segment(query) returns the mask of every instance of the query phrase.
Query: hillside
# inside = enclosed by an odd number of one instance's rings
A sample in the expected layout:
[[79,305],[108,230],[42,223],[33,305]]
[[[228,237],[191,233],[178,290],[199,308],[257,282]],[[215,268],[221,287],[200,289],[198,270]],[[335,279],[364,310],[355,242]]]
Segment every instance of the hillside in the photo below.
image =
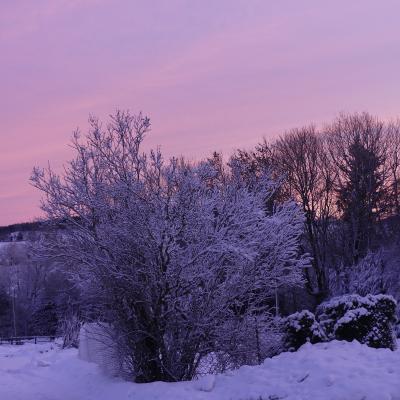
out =
[[38,233],[46,230],[44,224],[40,222],[28,222],[24,223],[14,224],[6,226],[0,226],[0,242],[9,241],[32,240],[37,237]]

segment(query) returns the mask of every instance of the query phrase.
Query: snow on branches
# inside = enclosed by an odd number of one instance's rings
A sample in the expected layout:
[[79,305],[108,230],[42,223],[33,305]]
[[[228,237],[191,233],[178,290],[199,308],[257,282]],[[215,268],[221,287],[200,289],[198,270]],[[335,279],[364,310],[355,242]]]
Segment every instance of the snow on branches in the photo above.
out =
[[65,228],[46,245],[46,252],[70,268],[75,280],[96,307],[98,319],[112,324],[120,334],[120,344],[125,350],[124,365],[133,370],[137,381],[167,380],[172,381],[192,378],[201,360],[214,352],[228,352],[235,338],[246,336],[240,329],[254,329],[255,325],[240,322],[267,312],[279,287],[298,285],[302,280],[302,267],[308,267],[309,259],[299,253],[299,243],[303,225],[303,214],[294,203],[288,202],[275,207],[272,212],[265,206],[277,187],[265,170],[251,181],[242,177],[238,164],[219,168],[210,160],[195,164],[179,159],[164,160],[159,150],[144,154],[140,146],[151,125],[147,117],[117,111],[105,129],[94,117],[90,119],[91,129],[83,142],[76,133],[73,140],[76,158],[67,165],[62,177],[50,170],[34,169],[32,183],[45,194],[42,207],[51,221]]

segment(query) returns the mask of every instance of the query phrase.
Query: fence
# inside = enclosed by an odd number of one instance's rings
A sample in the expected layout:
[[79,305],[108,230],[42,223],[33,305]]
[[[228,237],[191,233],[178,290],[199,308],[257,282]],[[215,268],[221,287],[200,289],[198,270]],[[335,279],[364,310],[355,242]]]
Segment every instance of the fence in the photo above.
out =
[[51,342],[55,340],[55,336],[19,336],[17,337],[0,337],[0,345],[3,344],[21,345],[27,342],[36,344],[38,343]]

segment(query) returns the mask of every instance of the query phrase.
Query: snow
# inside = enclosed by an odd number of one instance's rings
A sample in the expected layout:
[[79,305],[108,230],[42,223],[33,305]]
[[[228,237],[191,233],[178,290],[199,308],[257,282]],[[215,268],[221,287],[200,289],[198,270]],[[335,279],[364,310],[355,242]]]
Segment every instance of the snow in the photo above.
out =
[[336,323],[334,327],[334,331],[335,331],[342,325],[347,324],[363,316],[367,316],[370,315],[370,311],[363,307],[359,307],[359,308],[347,311],[344,316],[339,319]]
[[348,294],[346,295],[338,296],[331,299],[319,305],[320,312],[326,312],[326,310],[339,309],[345,302],[346,306],[346,309],[354,309],[355,306],[362,307],[362,306],[369,307],[373,307],[379,302],[383,300],[387,300],[396,303],[396,301],[393,296],[384,294],[369,294],[365,296],[361,296],[357,294]]
[[5,400],[154,400],[248,400],[252,399],[321,400],[400,400],[400,351],[370,348],[355,341],[351,343],[345,342],[333,341],[314,345],[308,343],[294,353],[283,353],[266,361],[260,366],[244,366],[238,370],[215,376],[206,376],[196,381],[177,383],[134,384],[106,376],[97,365],[79,359],[77,350],[73,349],[62,350],[54,344],[27,344],[20,346],[0,345],[0,399]]
[[26,246],[30,243],[27,241],[0,241],[0,250],[3,249],[7,249],[8,247],[17,246],[21,247]]

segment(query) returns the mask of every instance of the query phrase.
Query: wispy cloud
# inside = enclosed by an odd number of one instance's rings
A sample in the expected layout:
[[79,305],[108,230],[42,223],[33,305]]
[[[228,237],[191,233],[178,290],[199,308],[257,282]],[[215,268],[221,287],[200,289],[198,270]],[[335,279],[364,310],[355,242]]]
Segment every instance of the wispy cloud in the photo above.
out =
[[[272,135],[299,124],[327,120],[340,111],[369,110],[385,117],[395,115],[400,99],[400,89],[397,77],[400,66],[400,29],[397,19],[400,3],[393,0],[381,2],[359,0],[322,3],[316,0],[268,2],[261,0],[208,0],[197,2],[182,0],[137,1],[125,0],[2,0],[0,6],[0,175],[6,183],[1,206],[8,211],[0,215],[0,224],[31,217],[37,213],[37,194],[28,185],[29,167],[50,160],[59,165],[71,155],[66,145],[72,131],[78,124],[85,130],[88,113],[94,113],[104,117],[118,107],[145,111],[153,118],[153,129],[145,146],[161,145],[167,154],[186,154],[193,158],[202,157],[214,149],[230,152],[233,148],[253,146],[263,135]],[[8,192],[16,196],[13,201],[6,200]]]

